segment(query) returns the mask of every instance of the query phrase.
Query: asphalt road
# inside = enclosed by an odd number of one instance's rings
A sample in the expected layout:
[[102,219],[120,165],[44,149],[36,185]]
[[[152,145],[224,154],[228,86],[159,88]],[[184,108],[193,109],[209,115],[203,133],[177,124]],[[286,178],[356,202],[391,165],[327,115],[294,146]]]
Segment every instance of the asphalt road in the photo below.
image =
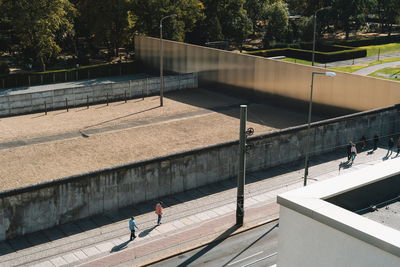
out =
[[235,235],[224,240],[215,242],[205,246],[160,262],[150,266],[161,267],[205,266],[220,266],[227,267],[246,266],[257,267],[259,266],[268,267],[276,264],[277,256],[277,248],[278,220],[270,223],[260,226],[248,231]]

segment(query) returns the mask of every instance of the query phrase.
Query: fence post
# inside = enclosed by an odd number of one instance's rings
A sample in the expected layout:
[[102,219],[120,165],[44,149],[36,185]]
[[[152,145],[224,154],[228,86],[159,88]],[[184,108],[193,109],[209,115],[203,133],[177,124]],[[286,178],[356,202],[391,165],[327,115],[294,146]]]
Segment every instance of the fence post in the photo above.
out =
[[46,101],[44,101],[45,111],[45,115],[47,115],[47,106]]
[[380,49],[378,49],[378,62],[380,59]]
[[148,96],[149,95],[148,90],[148,78],[146,78],[146,96]]
[[87,109],[89,109],[89,96],[87,94]]
[[107,96],[109,96],[107,91],[106,100],[106,104],[108,107],[109,103],[109,97]]
[[125,89],[125,103],[127,103],[127,93]]
[[65,99],[67,112],[69,112],[68,101],[68,100],[66,97]]

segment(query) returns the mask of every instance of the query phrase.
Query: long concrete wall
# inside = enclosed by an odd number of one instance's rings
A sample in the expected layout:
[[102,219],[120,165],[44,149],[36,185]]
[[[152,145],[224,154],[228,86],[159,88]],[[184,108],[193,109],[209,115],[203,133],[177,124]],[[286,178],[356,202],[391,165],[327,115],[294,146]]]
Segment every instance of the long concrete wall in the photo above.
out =
[[[238,89],[243,93],[262,95],[274,99],[307,102],[309,98],[312,72],[326,72],[326,69],[259,57],[171,41],[164,41],[165,70],[181,73],[198,72],[200,85],[205,83],[225,86],[231,89]],[[394,105],[400,103],[400,83],[393,81],[340,72],[336,72],[338,76],[331,78],[321,75],[315,77],[313,102],[323,107],[355,111],[364,111]],[[159,39],[142,36],[136,36],[135,41],[136,56],[144,63],[151,68],[159,68]]]
[[[70,107],[86,105],[89,97],[89,104],[107,102],[107,94],[110,101],[120,100],[125,98],[125,92],[128,99],[159,93],[160,87],[160,79],[156,77],[137,80],[88,86],[70,88],[41,91],[30,93],[20,93],[0,96],[0,117],[44,111],[46,101],[46,109],[50,111],[56,109],[66,108],[66,98]],[[195,88],[198,86],[197,73],[187,73],[187,74],[168,76],[164,77],[164,89],[166,92],[178,89],[191,88]]]
[[[0,192],[0,240],[48,228],[60,224],[131,205],[205,185],[237,176],[238,150],[238,142],[230,142],[209,147],[116,167],[23,188]],[[369,139],[374,133],[378,133],[382,137],[399,132],[400,107],[396,106],[379,110],[365,112],[320,122],[312,124],[311,133],[312,140],[311,145],[313,154],[317,155],[339,149],[345,154],[345,144],[350,140],[359,140],[361,136],[366,135]],[[253,172],[304,158],[304,149],[307,138],[306,132],[308,128],[304,125],[249,138],[248,143],[253,147],[247,157],[247,172]]]

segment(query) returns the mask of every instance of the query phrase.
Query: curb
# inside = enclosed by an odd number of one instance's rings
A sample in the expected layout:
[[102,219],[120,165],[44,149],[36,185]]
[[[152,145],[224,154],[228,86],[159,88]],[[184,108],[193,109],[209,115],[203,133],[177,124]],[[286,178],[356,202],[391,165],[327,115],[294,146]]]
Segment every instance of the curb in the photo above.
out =
[[160,262],[174,257],[191,251],[202,247],[210,244],[217,241],[224,240],[235,235],[243,233],[261,226],[275,221],[279,220],[279,215],[275,215],[277,216],[273,216],[270,220],[260,222],[246,228],[239,228],[238,230],[231,234],[227,234],[219,237],[219,238],[204,243],[200,245],[195,245],[189,248],[184,250],[165,257],[160,259],[154,260],[149,261],[137,266],[143,266],[143,267],[152,265]]

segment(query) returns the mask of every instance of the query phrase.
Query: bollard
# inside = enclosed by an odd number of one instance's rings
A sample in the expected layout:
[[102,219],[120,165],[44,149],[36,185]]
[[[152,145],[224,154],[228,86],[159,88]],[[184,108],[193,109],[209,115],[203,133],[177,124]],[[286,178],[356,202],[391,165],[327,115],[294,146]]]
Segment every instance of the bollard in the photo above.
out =
[[69,112],[68,101],[67,97],[66,100],[65,98],[67,112]]
[[47,115],[47,108],[46,101],[44,101],[45,111],[45,115]]
[[87,109],[89,109],[89,96],[87,94]]
[[125,103],[127,103],[127,93],[125,89]]
[[109,104],[109,99],[108,94],[107,92],[106,99],[106,103],[108,107]]

